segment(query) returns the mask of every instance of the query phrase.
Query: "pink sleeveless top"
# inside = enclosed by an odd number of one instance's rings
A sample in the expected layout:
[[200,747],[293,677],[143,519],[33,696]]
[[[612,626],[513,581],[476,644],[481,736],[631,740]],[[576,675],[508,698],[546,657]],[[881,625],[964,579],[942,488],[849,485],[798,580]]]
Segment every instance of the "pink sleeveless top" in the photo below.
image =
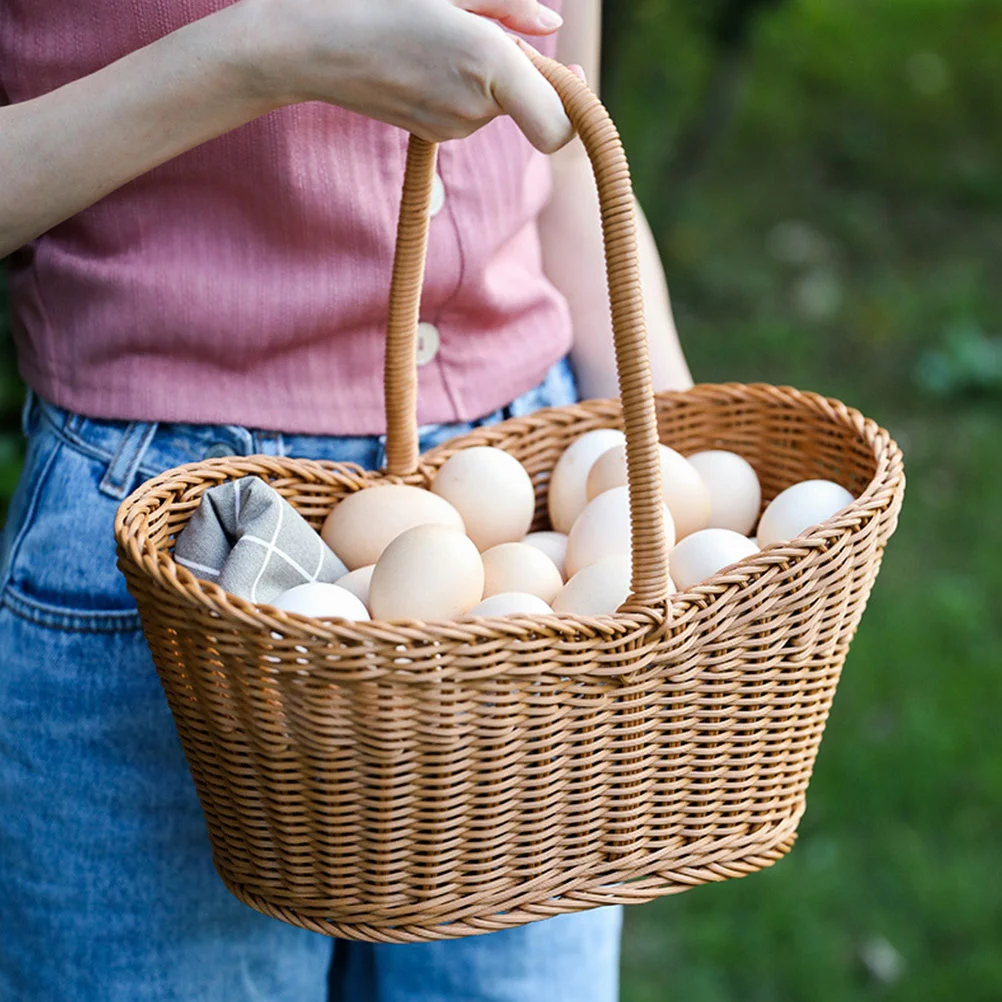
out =
[[[384,431],[382,367],[387,298],[407,136],[400,130],[319,102],[278,110],[152,170],[16,252],[8,262],[9,290],[21,370],[27,384],[56,404],[94,417],[232,424],[300,433],[372,434]],[[427,273],[421,308],[419,420],[422,424],[472,419],[499,407],[540,381],[548,367],[570,348],[568,307],[542,272],[536,219],[549,193],[549,166],[506,117],[467,138],[440,147],[438,209],[431,221]],[[0,0],[0,97],[13,103],[46,93],[223,6],[223,0],[171,0],[153,5],[104,0]],[[552,53],[553,39],[534,43]]]

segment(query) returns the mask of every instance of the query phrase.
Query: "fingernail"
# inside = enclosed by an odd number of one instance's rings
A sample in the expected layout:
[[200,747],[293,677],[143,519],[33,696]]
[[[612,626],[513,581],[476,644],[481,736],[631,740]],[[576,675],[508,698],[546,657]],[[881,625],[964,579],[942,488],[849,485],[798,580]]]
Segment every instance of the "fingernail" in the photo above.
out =
[[586,76],[583,67],[578,64],[569,64],[568,67],[581,81],[587,83]]
[[538,7],[537,20],[541,27],[548,29],[555,29],[560,27],[563,23],[563,19],[560,14],[548,7],[541,4]]

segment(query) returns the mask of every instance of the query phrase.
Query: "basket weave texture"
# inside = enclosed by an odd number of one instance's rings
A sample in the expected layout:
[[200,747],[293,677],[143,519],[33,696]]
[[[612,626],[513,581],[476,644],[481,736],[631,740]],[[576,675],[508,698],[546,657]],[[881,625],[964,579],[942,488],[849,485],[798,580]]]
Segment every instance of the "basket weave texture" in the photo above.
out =
[[[143,485],[121,505],[116,525],[119,552],[206,816],[217,870],[235,896],[268,915],[327,934],[370,941],[409,942],[477,934],[603,904],[634,903],[762,869],[790,849],[804,808],[805,793],[839,674],[897,519],[905,485],[900,452],[886,431],[838,401],[784,387],[733,384],[700,386],[683,393],[651,394],[636,273],[628,174],[614,130],[594,96],[566,69],[538,57],[538,64],[556,86],[595,163],[603,211],[622,399],[553,408],[478,431],[417,456],[413,353],[435,147],[412,138],[391,299],[387,354],[388,471],[373,473],[351,465],[266,457],[212,460],[180,467]],[[171,559],[172,543],[210,487],[251,473],[269,482],[316,527],[344,496],[388,481],[427,485],[449,454],[476,444],[501,447],[523,462],[537,486],[536,528],[545,528],[547,479],[562,451],[583,432],[610,426],[627,430],[634,541],[633,595],[618,614],[602,617],[528,616],[441,623],[315,621],[244,601],[194,577]],[[659,438],[683,453],[722,447],[744,455],[760,474],[765,502],[798,479],[824,478],[839,481],[858,498],[844,512],[787,544],[776,544],[682,595],[665,598],[666,549],[660,527]]]

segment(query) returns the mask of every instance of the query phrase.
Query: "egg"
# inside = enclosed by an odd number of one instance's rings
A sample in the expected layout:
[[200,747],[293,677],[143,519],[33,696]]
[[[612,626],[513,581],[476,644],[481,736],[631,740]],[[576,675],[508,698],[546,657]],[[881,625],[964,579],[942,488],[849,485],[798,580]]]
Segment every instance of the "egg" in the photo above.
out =
[[630,593],[631,575],[631,561],[629,555],[619,553],[604,558],[584,568],[572,576],[553,600],[552,607],[554,612],[581,615],[600,615],[614,613],[626,600]]
[[[625,602],[631,592],[631,562],[628,555],[617,554],[605,558],[582,569],[570,579],[552,603],[553,611],[587,616],[594,615],[613,614]],[[668,595],[675,591],[674,583],[668,579]]]
[[[698,473],[681,454],[662,444],[659,449],[664,500],[671,513],[675,527],[676,537],[680,539],[692,532],[707,526],[710,513],[710,496]],[[597,459],[588,475],[586,489],[589,500],[611,489],[627,484],[626,447],[621,445],[609,450]]]
[[500,449],[489,447],[473,447],[456,452],[439,468],[431,486],[433,492],[450,503],[462,516],[467,534],[482,552],[501,543],[521,540],[529,530],[535,511],[535,492],[530,476],[516,458]]
[[625,442],[623,431],[612,429],[596,429],[580,436],[562,453],[552,472],[548,492],[548,510],[552,529],[567,534],[587,503],[586,482],[591,466],[606,451]]
[[732,530],[721,528],[708,528],[693,533],[680,542],[670,553],[669,562],[671,576],[677,587],[684,590],[704,581],[722,569],[758,552],[759,548],[753,540]]
[[[631,555],[631,530],[628,487],[614,487],[600,494],[588,503],[575,522],[568,537],[566,560],[566,573],[570,579],[583,568],[604,558],[616,554]],[[675,540],[675,531],[672,516],[667,506],[662,505],[667,547],[671,548]]]
[[553,613],[550,606],[536,595],[522,592],[502,592],[489,597],[470,609],[465,618],[476,617],[489,617],[525,614],[532,615]]
[[386,484],[357,491],[340,501],[327,517],[321,529],[321,535],[350,571],[375,563],[387,545],[404,531],[421,524],[439,524],[464,532],[463,519],[452,505],[432,492],[408,485]]
[[566,580],[566,564],[567,535],[563,533],[554,531],[541,531],[530,533],[523,539],[523,543],[537,548],[552,560],[561,576],[562,580]]
[[369,599],[369,592],[372,573],[375,565],[370,564],[350,572],[338,580],[337,585],[356,595],[363,604],[368,605]]
[[484,569],[484,598],[507,592],[521,592],[535,595],[547,603],[551,602],[563,585],[563,580],[554,562],[540,550],[524,542],[500,544],[485,551],[482,556]]
[[854,501],[853,495],[839,484],[825,480],[806,480],[798,483],[781,492],[765,509],[759,523],[757,535],[759,545],[764,547],[774,542],[789,541],[810,527],[823,522]]
[[463,615],[480,601],[483,595],[484,571],[482,559],[476,545],[459,530],[447,526],[428,524],[408,529],[390,542],[376,563],[371,577],[369,599],[373,617],[385,620],[411,619],[426,620],[453,619]]
[[355,621],[365,621],[370,619],[369,613],[358,597],[339,585],[317,582],[310,582],[299,585],[287,590],[272,600],[271,604],[279,609],[308,617],[321,618],[338,618]]
[[709,493],[710,499],[709,527],[730,529],[747,536],[754,528],[761,509],[761,489],[757,474],[749,462],[735,453],[722,450],[707,450],[690,455],[687,460],[698,472]]

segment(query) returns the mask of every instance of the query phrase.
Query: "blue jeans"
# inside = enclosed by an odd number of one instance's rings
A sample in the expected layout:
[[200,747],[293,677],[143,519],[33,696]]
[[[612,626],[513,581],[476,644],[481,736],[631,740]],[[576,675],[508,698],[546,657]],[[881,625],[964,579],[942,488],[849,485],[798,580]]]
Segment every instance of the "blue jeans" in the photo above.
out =
[[[0,998],[7,1002],[375,1002],[445,1002],[455,1000],[610,1002],[617,994],[620,909],[610,907],[462,940],[413,945],[374,945],[332,940],[262,916],[231,897],[214,872],[201,811],[132,602],[115,562],[112,526],[117,505],[139,482],[171,467],[211,455],[263,453],[354,461],[371,468],[382,464],[380,439],[289,436],[232,426],[163,425],[90,420],[33,398],[25,408],[28,459],[5,526],[0,557]],[[476,425],[575,399],[574,381],[565,363],[555,366],[542,385]],[[468,429],[469,424],[423,429],[422,449]]]

